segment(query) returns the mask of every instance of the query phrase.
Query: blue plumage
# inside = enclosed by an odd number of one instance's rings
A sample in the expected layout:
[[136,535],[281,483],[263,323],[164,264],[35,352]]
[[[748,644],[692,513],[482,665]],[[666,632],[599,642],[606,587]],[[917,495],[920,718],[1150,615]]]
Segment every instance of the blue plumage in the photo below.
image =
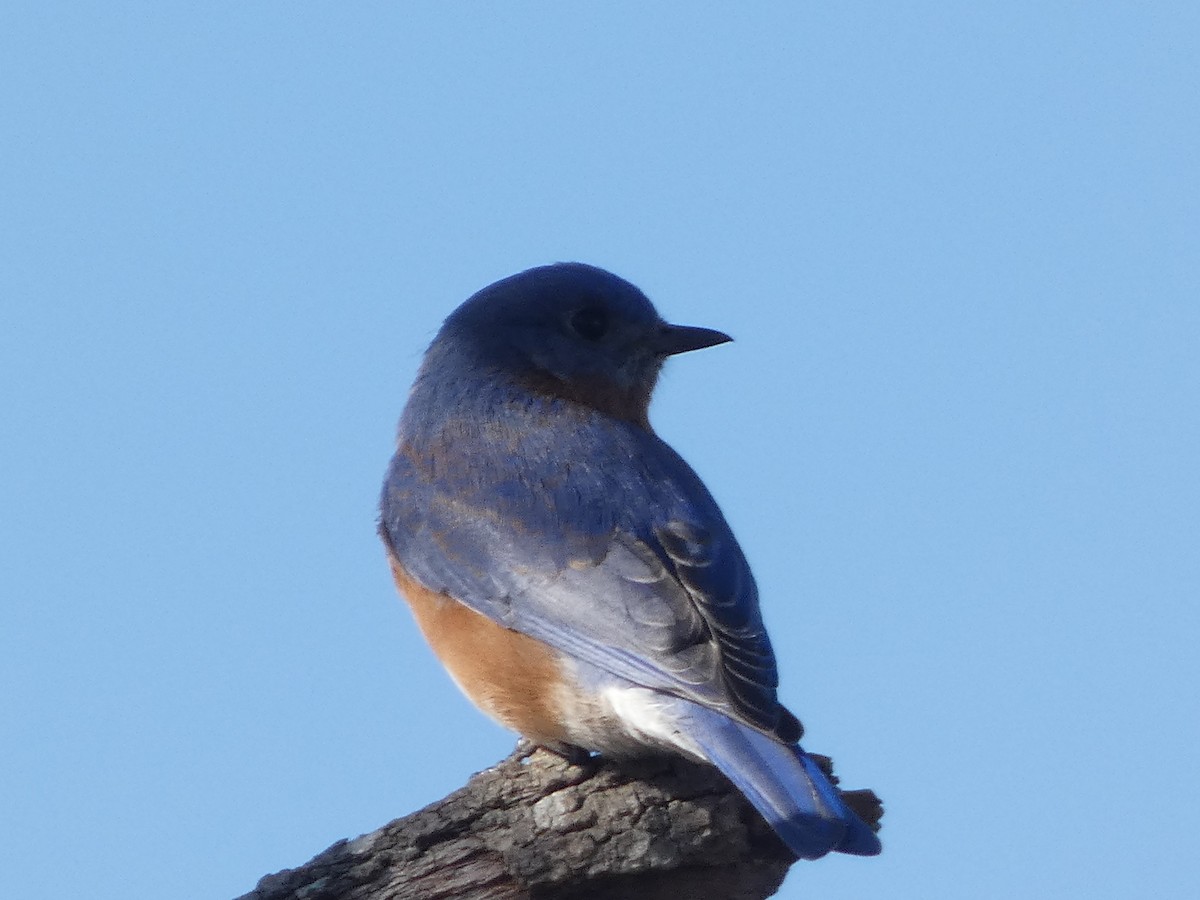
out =
[[559,698],[564,735],[587,749],[622,755],[641,742],[647,751],[669,748],[708,759],[726,773],[799,856],[813,858],[832,851],[878,853],[878,839],[842,802],[823,774],[796,746],[801,725],[777,700],[778,673],[749,566],[717,505],[694,471],[649,428],[646,406],[665,357],[728,340],[720,331],[667,325],[637,288],[605,271],[577,264],[562,264],[524,272],[477,293],[450,316],[427,354],[400,423],[397,452],[388,471],[381,503],[381,532],[397,565],[416,583],[555,649],[570,701]]
[[796,744],[786,744],[740,722],[705,708],[694,708],[690,720],[694,725],[690,733],[704,752],[706,758],[724,772],[795,853],[802,858],[818,858],[830,850],[859,855],[875,855],[882,848],[876,834],[845,805],[836,789],[812,759]]

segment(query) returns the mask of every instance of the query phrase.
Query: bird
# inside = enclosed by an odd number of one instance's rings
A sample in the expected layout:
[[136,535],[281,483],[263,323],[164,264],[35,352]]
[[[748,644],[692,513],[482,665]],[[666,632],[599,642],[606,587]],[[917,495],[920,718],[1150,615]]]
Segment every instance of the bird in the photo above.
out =
[[718,329],[669,324],[637,286],[602,268],[576,262],[536,267],[498,281],[472,295],[447,317],[424,356],[400,419],[380,501],[379,529],[395,581],[427,642],[463,693],[486,714],[533,743],[577,761],[593,753],[615,760],[673,753],[714,765],[739,789],[798,858],[815,859],[833,851],[868,856],[882,850],[876,832],[846,804],[819,764],[800,747],[801,723],[778,699],[778,664],[761,615],[756,584],[746,559],[714,498],[696,473],[649,425],[648,406],[665,359],[733,340]]

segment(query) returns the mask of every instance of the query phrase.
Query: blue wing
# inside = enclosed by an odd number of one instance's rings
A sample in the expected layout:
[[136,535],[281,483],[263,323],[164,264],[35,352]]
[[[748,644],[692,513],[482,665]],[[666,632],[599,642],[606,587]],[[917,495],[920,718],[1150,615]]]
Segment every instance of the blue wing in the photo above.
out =
[[444,592],[507,627],[523,632],[636,684],[673,693],[790,741],[800,738],[800,723],[777,702],[777,664],[760,615],[756,587],[744,556],[714,500],[689,466],[656,436],[633,425],[599,417],[581,417],[575,429],[563,429],[560,409],[552,425],[472,431],[443,428],[423,442],[401,429],[401,444],[388,472],[381,503],[381,533],[407,572],[431,589]]

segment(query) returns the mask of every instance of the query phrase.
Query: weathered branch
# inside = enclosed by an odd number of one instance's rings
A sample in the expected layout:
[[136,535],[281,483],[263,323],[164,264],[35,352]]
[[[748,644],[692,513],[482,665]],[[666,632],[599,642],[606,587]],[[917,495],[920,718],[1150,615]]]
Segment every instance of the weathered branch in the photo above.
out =
[[[645,900],[760,900],[775,893],[794,858],[755,811],[715,769],[676,758],[614,764],[598,760],[574,766],[543,750],[523,758],[517,754],[471,778],[465,787],[426,808],[351,841],[340,841],[301,867],[265,877],[242,900],[616,900],[636,897]],[[870,821],[878,820],[880,806],[872,791],[858,791],[843,795]]]

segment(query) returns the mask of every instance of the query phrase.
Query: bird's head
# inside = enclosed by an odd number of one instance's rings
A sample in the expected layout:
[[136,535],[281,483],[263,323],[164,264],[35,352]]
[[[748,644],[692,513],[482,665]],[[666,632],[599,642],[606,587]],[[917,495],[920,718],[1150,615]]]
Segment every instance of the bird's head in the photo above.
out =
[[730,336],[712,329],[669,324],[661,318],[647,297],[634,285],[604,270],[580,263],[563,263],[531,269],[495,283],[469,298],[448,318],[433,345],[453,345],[486,375],[512,380],[533,391],[586,404],[608,414],[645,425],[650,396],[663,363],[668,356],[730,341]]

